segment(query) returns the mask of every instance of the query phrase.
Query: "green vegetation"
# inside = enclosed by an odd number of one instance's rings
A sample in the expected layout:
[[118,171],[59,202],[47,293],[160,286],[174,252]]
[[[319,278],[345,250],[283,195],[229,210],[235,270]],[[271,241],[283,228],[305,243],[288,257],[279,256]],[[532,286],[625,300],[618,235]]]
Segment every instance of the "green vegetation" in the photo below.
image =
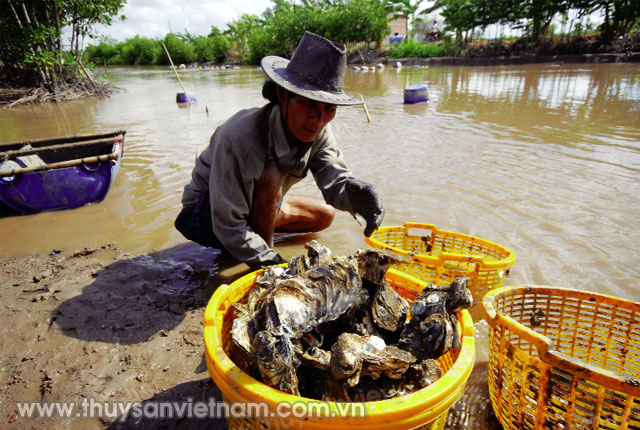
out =
[[455,55],[458,50],[458,46],[448,40],[443,43],[434,44],[430,43],[421,43],[410,40],[410,41],[391,47],[389,53],[389,58],[431,57],[451,56]]
[[483,29],[492,24],[506,25],[516,29],[523,29],[529,39],[536,41],[546,35],[554,18],[559,17],[567,22],[570,10],[575,14],[574,23],[583,26],[582,21],[594,13],[601,13],[604,18],[604,22],[600,28],[601,38],[605,41],[628,34],[640,22],[640,2],[636,0],[566,0],[560,1],[550,0],[436,0],[434,4],[420,13],[428,13],[438,11],[445,20],[447,30],[455,32],[457,41],[461,41],[463,33],[473,34],[476,29]]
[[[81,44],[83,39],[90,34],[92,25],[99,23],[109,24],[124,4],[124,0],[3,0],[0,11],[0,81],[41,87],[56,94],[77,82],[78,76],[82,73],[81,54]],[[68,48],[63,46],[62,29],[66,27],[70,28],[71,34]]]
[[222,32],[214,26],[208,36],[195,36],[188,34],[169,34],[162,40],[152,40],[137,36],[124,42],[113,45],[103,42],[88,47],[85,52],[86,57],[97,63],[134,65],[145,64],[169,64],[162,48],[162,43],[165,43],[174,63],[205,62],[223,62],[257,64],[266,55],[291,56],[304,32],[309,31],[323,35],[329,39],[346,43],[353,42],[380,43],[389,32],[388,12],[381,0],[320,1],[306,0],[301,4],[284,0],[274,0],[274,7],[266,10],[261,16],[245,14],[227,25],[228,29]]

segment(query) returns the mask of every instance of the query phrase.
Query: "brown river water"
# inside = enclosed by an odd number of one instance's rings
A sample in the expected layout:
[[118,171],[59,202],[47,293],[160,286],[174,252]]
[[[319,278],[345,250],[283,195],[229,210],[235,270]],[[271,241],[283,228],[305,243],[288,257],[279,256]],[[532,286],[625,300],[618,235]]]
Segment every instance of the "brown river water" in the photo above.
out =
[[[482,237],[512,249],[518,259],[504,285],[529,283],[579,288],[637,300],[640,267],[640,64],[556,64],[511,66],[408,67],[371,72],[347,70],[345,92],[364,97],[372,120],[369,124],[362,107],[340,107],[332,125],[346,159],[356,176],[375,184],[387,209],[383,225],[399,225],[409,221],[431,223],[442,229]],[[113,243],[136,255],[186,242],[172,226],[179,209],[182,187],[188,182],[196,151],[207,142],[214,129],[237,110],[264,104],[260,90],[265,75],[254,68],[182,71],[180,76],[187,90],[199,99],[189,108],[176,105],[175,96],[181,90],[173,72],[164,68],[109,68],[105,78],[124,90],[104,99],[97,98],[0,110],[0,142],[120,130],[127,130],[123,163],[105,201],[73,210],[0,219],[0,256],[40,252],[47,253],[54,249],[73,250]],[[312,237],[341,255],[365,246],[361,227],[349,214],[339,213],[332,227]],[[403,88],[420,83],[428,84],[430,102],[403,105]],[[481,381],[486,358],[486,324],[478,323],[477,379]],[[277,249],[287,258],[304,253],[303,241],[277,243]],[[292,193],[320,196],[310,177],[293,188]]]

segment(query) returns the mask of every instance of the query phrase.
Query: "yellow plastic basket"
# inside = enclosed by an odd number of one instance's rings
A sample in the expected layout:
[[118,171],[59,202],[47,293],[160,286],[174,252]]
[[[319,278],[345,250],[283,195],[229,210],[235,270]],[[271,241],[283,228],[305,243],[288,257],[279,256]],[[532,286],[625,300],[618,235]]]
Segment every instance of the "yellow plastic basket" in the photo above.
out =
[[[222,285],[216,290],[205,309],[204,326],[205,356],[209,372],[222,393],[224,401],[237,405],[252,401],[254,405],[267,407],[272,417],[250,418],[235,416],[226,418],[230,429],[271,429],[284,428],[325,430],[340,429],[411,429],[415,428],[443,430],[448,411],[460,397],[473,367],[475,356],[475,344],[473,323],[468,312],[464,311],[458,315],[462,344],[460,351],[452,350],[437,360],[445,373],[440,379],[430,386],[411,394],[386,400],[357,403],[323,402],[285,393],[263,384],[241,370],[225,353],[225,347],[229,341],[234,315],[233,303],[242,299],[254,285],[256,277],[261,271],[248,274],[229,285]],[[387,281],[402,295],[411,301],[426,285],[417,279],[390,268],[387,274]],[[295,414],[276,416],[283,411],[282,406],[295,405]]]
[[465,275],[469,278],[474,304],[469,310],[474,321],[482,320],[481,300],[487,291],[502,286],[508,269],[515,264],[516,258],[514,253],[507,248],[481,238],[437,229],[435,225],[408,222],[401,226],[382,226],[364,241],[373,247],[392,251],[409,258],[410,262],[394,264],[393,267],[427,282],[439,285],[449,285],[457,276]]
[[504,429],[546,429],[623,430],[640,429],[640,303],[594,293],[547,286],[515,286],[497,289],[488,293],[483,300],[485,318],[490,326],[488,371],[490,396],[494,410]]

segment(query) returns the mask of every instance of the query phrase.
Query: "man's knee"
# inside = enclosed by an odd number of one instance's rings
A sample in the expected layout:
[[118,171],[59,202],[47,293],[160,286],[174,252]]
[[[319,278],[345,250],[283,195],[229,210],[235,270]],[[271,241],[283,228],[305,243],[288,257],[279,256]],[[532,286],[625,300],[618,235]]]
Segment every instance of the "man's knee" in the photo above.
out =
[[318,212],[317,221],[318,219],[318,226],[317,231],[323,230],[329,227],[332,223],[335,217],[335,209],[332,205],[324,204],[319,207]]

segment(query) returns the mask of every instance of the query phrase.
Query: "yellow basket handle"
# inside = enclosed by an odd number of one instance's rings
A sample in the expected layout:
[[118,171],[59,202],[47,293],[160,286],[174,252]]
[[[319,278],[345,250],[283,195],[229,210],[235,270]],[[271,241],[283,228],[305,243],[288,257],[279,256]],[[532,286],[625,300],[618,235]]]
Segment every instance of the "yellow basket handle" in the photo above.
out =
[[445,251],[436,256],[429,256],[421,254],[407,253],[406,254],[416,261],[423,263],[431,264],[435,263],[440,264],[444,263],[448,261],[455,261],[471,263],[475,263],[482,266],[484,262],[484,257],[480,256],[473,256],[465,254],[453,252],[449,252]]
[[[470,256],[466,254],[445,251],[436,256],[420,254],[414,254],[407,251],[390,246],[375,238],[375,236],[364,240],[369,243],[375,242],[377,247],[395,252],[405,256],[411,257],[413,260],[432,265],[440,264],[448,260],[457,261],[472,262],[478,265],[477,269],[482,270],[486,270],[505,269],[514,265],[516,259],[514,254],[508,250],[508,257],[499,261],[487,262],[484,256]],[[434,237],[440,233],[457,234],[453,232],[440,230],[433,224],[427,224],[415,222],[405,222],[402,227],[404,235],[410,236],[409,229],[427,230],[431,232],[430,237]],[[382,226],[377,231],[380,235],[398,228],[393,226]],[[495,247],[499,245],[483,240]]]
[[552,341],[547,337],[521,324],[510,317],[497,312],[494,305],[495,297],[506,290],[514,289],[511,287],[502,287],[490,291],[483,297],[483,313],[488,324],[494,329],[499,325],[505,327],[520,338],[525,340],[532,344],[536,349],[540,360],[552,366],[559,368],[577,377],[591,380],[608,388],[614,389],[636,397],[640,396],[640,379],[626,379],[606,369],[584,362],[578,362],[575,358],[556,350]]

